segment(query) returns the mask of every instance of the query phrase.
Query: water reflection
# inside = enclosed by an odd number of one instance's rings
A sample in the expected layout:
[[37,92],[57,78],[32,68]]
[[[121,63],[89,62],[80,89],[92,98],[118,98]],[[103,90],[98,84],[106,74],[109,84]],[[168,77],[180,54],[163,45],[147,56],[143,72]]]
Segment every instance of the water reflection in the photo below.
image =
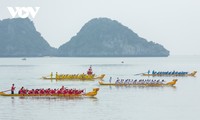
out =
[[[160,87],[156,86],[133,86],[129,85],[131,86],[109,86],[109,89],[112,90],[112,88],[121,89],[133,88],[140,89],[160,89],[171,88],[175,90],[178,88],[175,86],[158,86]],[[106,87],[106,86],[105,85],[105,87]]]
[[15,97],[11,97],[12,101],[12,105],[14,108],[15,102]]
[[40,78],[44,81],[48,81],[55,82],[64,82],[68,81],[71,82],[69,81],[74,82],[72,81],[81,82],[94,82],[95,80],[96,79],[91,80],[87,80],[73,79],[60,79],[58,80],[54,79],[50,79],[46,80],[48,79],[44,79]]
[[[134,73],[141,73],[146,71],[150,68],[160,70],[176,69],[181,70],[186,70],[190,71],[196,69],[199,64],[200,56],[196,59],[192,59],[189,61],[189,57],[178,59],[171,57],[165,59],[161,58],[124,58],[125,63],[121,64],[121,58],[119,59],[115,58],[111,60],[110,58],[97,59],[89,58],[84,59],[80,58],[39,58],[30,60],[22,63],[21,58],[18,62],[14,59],[0,59],[0,79],[0,89],[5,90],[9,88],[12,83],[16,83],[17,91],[21,88],[18,86],[25,86],[28,88],[59,88],[63,85],[70,88],[83,89],[84,87],[88,91],[92,90],[92,88],[99,87],[100,89],[96,97],[6,97],[0,96],[1,105],[0,106],[0,120],[27,120],[27,118],[33,120],[57,120],[61,119],[78,120],[88,119],[102,120],[106,119],[115,120],[144,120],[148,119],[153,120],[166,120],[173,119],[188,120],[192,118],[195,119],[200,118],[198,113],[200,104],[199,103],[200,95],[195,93],[200,90],[198,76],[194,78],[188,77],[182,77],[177,86],[171,87],[165,87],[125,86],[100,86],[97,81],[76,81],[78,82],[70,81],[45,81],[38,78],[51,72],[72,73],[81,73],[85,71],[91,63],[94,67],[95,73],[98,74],[106,73],[105,79],[107,83],[111,75],[113,79],[119,77],[140,79],[147,79],[147,77],[137,76],[133,76]],[[158,79],[163,79],[171,81],[172,77],[163,77]],[[153,79],[158,77],[149,77]],[[28,67],[30,66],[37,66],[35,67]],[[168,116],[165,116],[167,112]]]
[[28,96],[22,96],[20,97],[19,98],[19,99],[32,100],[41,100],[52,101],[50,100],[57,101],[63,101],[74,100],[72,101],[77,100],[85,100],[83,99],[96,100],[96,101],[99,100],[95,97],[82,97],[68,96],[63,97],[53,96],[33,96],[35,97],[30,96],[26,97]]

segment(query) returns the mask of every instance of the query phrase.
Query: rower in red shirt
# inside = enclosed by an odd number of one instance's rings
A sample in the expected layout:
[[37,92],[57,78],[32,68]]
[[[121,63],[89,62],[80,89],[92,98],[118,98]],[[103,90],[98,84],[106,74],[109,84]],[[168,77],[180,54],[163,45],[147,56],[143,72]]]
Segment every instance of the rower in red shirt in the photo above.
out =
[[33,89],[31,90],[30,91],[29,89],[28,94],[33,94]]
[[87,72],[88,75],[92,75],[93,74],[92,70],[92,66],[91,65]]
[[50,92],[50,94],[55,94],[55,90],[53,89],[51,89]]
[[11,94],[14,94],[15,88],[14,84],[12,84],[11,90]]
[[65,89],[63,85],[61,88],[61,90],[64,90]]
[[57,89],[57,94],[62,94],[61,91],[61,89],[59,89],[58,91]]
[[24,87],[23,87],[19,90],[18,94],[23,94],[24,93],[23,90],[24,92]]
[[40,92],[40,94],[44,94],[45,93],[44,89],[41,89]]
[[39,94],[39,90],[37,88],[35,91],[35,94]]

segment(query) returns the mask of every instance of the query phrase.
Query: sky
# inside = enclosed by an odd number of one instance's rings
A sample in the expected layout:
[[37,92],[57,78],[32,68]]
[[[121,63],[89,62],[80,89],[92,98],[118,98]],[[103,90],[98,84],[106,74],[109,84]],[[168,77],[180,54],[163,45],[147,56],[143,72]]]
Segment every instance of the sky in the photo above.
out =
[[0,20],[9,18],[13,18],[6,7],[40,7],[40,8],[34,19],[30,15],[30,18],[34,23],[37,30],[51,46],[58,48],[59,46],[68,41],[79,32],[79,31],[84,24],[93,18],[106,17],[119,22],[128,27],[136,33],[141,37],[146,39],[163,45],[167,49],[169,50],[171,55],[200,55],[200,0],[0,0]]

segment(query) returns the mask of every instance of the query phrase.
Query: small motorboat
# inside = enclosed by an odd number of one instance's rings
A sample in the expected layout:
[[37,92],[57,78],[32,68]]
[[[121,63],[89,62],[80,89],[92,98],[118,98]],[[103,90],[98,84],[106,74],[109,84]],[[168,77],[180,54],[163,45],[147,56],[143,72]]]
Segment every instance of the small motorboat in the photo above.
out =
[[26,60],[26,58],[22,58],[21,60]]

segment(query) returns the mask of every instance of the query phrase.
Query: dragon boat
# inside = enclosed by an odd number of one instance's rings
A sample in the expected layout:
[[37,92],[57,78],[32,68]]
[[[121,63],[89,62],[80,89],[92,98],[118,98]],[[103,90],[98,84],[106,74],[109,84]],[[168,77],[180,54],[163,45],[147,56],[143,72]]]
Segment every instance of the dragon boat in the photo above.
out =
[[58,74],[58,72],[56,72],[55,76],[53,76],[53,72],[52,71],[49,77],[42,77],[43,79],[54,80],[88,80],[103,79],[105,75],[106,74],[99,75],[101,76],[96,76],[94,73],[93,75],[92,66],[90,66],[87,72],[87,74],[82,73],[84,74]]
[[99,90],[99,88],[93,88],[93,91],[85,93],[79,94],[7,94],[3,92],[0,92],[0,96],[5,96],[16,97],[14,96],[19,97],[92,97],[96,96]]
[[94,74],[90,75],[86,74],[56,74],[54,78],[51,72],[51,74],[50,77],[42,77],[42,79],[51,80],[88,80],[103,79],[105,76],[105,74],[99,75],[101,76],[95,76]]
[[103,81],[99,81],[99,85],[110,86],[138,86],[151,87],[155,87],[170,86],[174,86],[176,84],[177,80],[178,79],[173,79],[172,81],[165,83],[137,83],[133,84],[125,83],[104,83]]
[[142,76],[153,76],[151,77],[158,76],[174,76],[172,77],[176,76],[180,76],[185,77],[183,76],[187,77],[188,76],[195,77],[195,76],[197,72],[198,71],[193,71],[192,73],[184,72],[173,71],[169,72],[170,71],[164,72],[158,72],[152,71],[151,75],[150,72],[146,73],[142,73]]

